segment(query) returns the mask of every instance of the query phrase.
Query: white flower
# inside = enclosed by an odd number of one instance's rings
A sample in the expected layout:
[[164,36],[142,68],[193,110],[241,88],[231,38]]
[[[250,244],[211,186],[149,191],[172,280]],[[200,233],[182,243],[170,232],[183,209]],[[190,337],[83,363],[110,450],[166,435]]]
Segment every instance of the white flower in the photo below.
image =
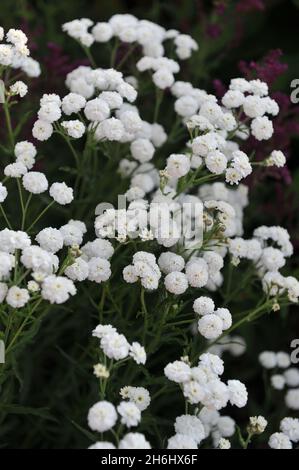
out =
[[129,387],[125,387],[128,389],[128,394],[127,398],[129,398],[129,400],[134,402],[141,412],[148,408],[149,405],[151,400],[150,397],[148,390],[143,387]]
[[73,113],[78,113],[81,109],[85,107],[86,101],[86,99],[81,95],[77,93],[70,93],[64,97],[62,101],[62,108],[63,112],[67,115],[71,115]]
[[175,421],[175,430],[177,434],[182,434],[191,438],[198,444],[205,438],[205,433],[203,425],[199,418],[195,416],[189,415],[182,415],[177,417]]
[[208,271],[208,267],[206,261],[201,258],[194,258],[189,261],[186,266],[186,276],[189,283],[192,287],[196,287],[198,288],[203,287],[207,284],[209,275]]
[[108,105],[111,110],[121,108],[122,104],[123,104],[123,100],[121,96],[118,92],[112,91],[103,91],[99,96],[99,98],[104,100]]
[[100,122],[104,120],[105,119],[109,118],[110,114],[110,109],[107,103],[103,99],[99,98],[94,99],[87,102],[84,109],[84,113],[87,119],[91,121],[96,121]]
[[115,407],[109,402],[105,401],[100,401],[95,404],[89,409],[88,416],[88,424],[90,428],[94,431],[103,432],[110,430],[116,423],[117,419],[117,415]]
[[182,383],[190,381],[191,377],[191,369],[189,365],[182,361],[174,361],[173,363],[169,363],[164,369],[164,373],[167,378],[172,381],[178,383]]
[[231,417],[227,416],[220,416],[217,422],[217,426],[218,430],[222,437],[230,437],[234,435],[235,431],[235,422]]
[[243,105],[245,97],[243,93],[239,90],[235,90],[229,89],[224,95],[222,99],[222,104],[227,108],[237,108]]
[[229,397],[228,387],[222,382],[218,379],[213,379],[208,382],[205,389],[206,393],[202,402],[208,409],[215,410],[219,410],[225,407],[228,403]]
[[87,243],[83,246],[81,248],[83,255],[89,259],[90,259],[97,256],[103,259],[110,259],[114,252],[114,249],[110,241],[102,239],[96,239],[92,241]]
[[168,274],[175,271],[179,272],[183,270],[185,265],[185,262],[183,257],[174,253],[170,252],[165,252],[160,255],[160,256],[158,260],[158,264],[161,270],[164,274]]
[[262,81],[259,79],[254,79],[256,80],[251,80],[249,83],[250,88],[250,92],[254,94],[255,95],[261,96],[265,96],[268,95],[268,87],[267,83]]
[[292,449],[292,444],[289,438],[283,433],[275,432],[277,433],[272,434],[269,439],[269,444],[270,448],[275,449],[280,449],[285,450]]
[[277,364],[277,366],[284,369],[289,367],[291,364],[291,359],[289,354],[281,351],[276,354]]
[[196,404],[200,402],[203,398],[205,393],[204,389],[197,381],[193,380],[190,381],[183,384],[183,393],[186,399],[192,404]]
[[250,417],[249,421],[249,425],[248,428],[250,433],[255,434],[259,434],[263,433],[266,428],[268,424],[267,420],[262,416],[253,416],[255,417]]
[[113,34],[113,30],[110,24],[108,23],[103,22],[99,22],[91,29],[95,41],[100,42],[107,42],[112,38]]
[[0,184],[0,203],[4,202],[4,201],[6,198],[8,193],[6,188],[1,182]]
[[271,369],[277,366],[277,357],[275,353],[271,351],[265,351],[259,354],[259,361],[262,366],[267,369]]
[[26,44],[28,41],[28,39],[24,32],[22,30],[10,28],[6,35],[7,42],[9,42],[16,46]]
[[23,176],[22,181],[24,188],[29,192],[33,194],[40,194],[44,192],[48,189],[48,182],[46,177],[43,173],[31,171],[27,173]]
[[117,406],[117,410],[121,417],[121,421],[125,426],[130,427],[137,426],[139,423],[141,419],[141,413],[139,409],[134,403],[122,401],[118,407]]
[[44,141],[49,139],[51,136],[53,132],[53,127],[51,123],[47,121],[39,119],[34,123],[34,125],[32,131],[32,133],[33,137],[40,141]]
[[231,314],[228,309],[224,308],[219,308],[215,311],[215,315],[217,315],[222,320],[223,324],[223,330],[225,330],[229,329],[232,325],[232,318]]
[[133,141],[130,146],[130,150],[133,157],[135,159],[141,163],[143,163],[147,162],[152,159],[155,151],[155,149],[151,142],[148,139],[140,138]]
[[65,277],[52,275],[47,277],[46,277],[42,284],[41,294],[44,299],[49,301],[52,304],[61,304],[65,302],[72,296],[76,294],[76,289],[73,282]]
[[247,116],[251,118],[255,118],[260,117],[264,115],[266,110],[266,109],[264,101],[259,97],[250,95],[245,98],[243,105],[243,108],[244,112]]
[[248,398],[248,394],[245,385],[238,380],[230,380],[227,382],[229,394],[229,400],[232,405],[236,405],[239,409],[245,406],[247,402]]
[[211,173],[219,175],[223,173],[226,170],[227,166],[227,159],[223,153],[217,150],[216,150],[209,153],[206,158],[205,161],[207,167]]
[[166,170],[170,177],[175,178],[179,178],[186,175],[190,170],[190,158],[184,154],[171,154],[167,159],[167,163]]
[[129,344],[124,336],[116,332],[112,332],[114,333],[104,335],[101,340],[101,347],[106,356],[112,359],[118,360],[123,359],[127,357],[129,353]]
[[146,353],[144,347],[143,347],[137,342],[133,342],[131,346],[130,345],[130,350],[129,354],[134,360],[137,364],[145,364],[146,360]]
[[28,246],[23,249],[22,254],[20,259],[22,263],[27,269],[31,269],[34,271],[41,272],[49,274],[56,270],[58,267],[58,258],[54,255],[43,249],[38,246]]
[[215,305],[212,299],[208,297],[207,297],[202,296],[194,300],[193,307],[194,312],[200,315],[205,315],[213,313],[215,308]]
[[282,151],[277,150],[273,150],[270,155],[270,156],[266,161],[267,165],[271,166],[275,166],[279,168],[284,167],[286,163],[286,158]]
[[29,294],[27,290],[27,289],[20,288],[17,286],[14,286],[10,287],[6,296],[6,300],[8,304],[9,305],[14,308],[20,308],[24,306],[28,303],[29,299]]
[[166,276],[164,280],[164,284],[167,291],[171,293],[176,295],[180,295],[182,294],[187,290],[188,286],[188,282],[185,274],[180,272],[175,271],[166,275]]
[[280,429],[284,434],[288,436],[291,441],[295,442],[299,442],[299,419],[297,418],[286,417],[281,421],[280,425]]
[[107,324],[108,325],[103,325],[99,324],[92,332],[92,336],[94,336],[101,339],[102,338],[106,335],[109,335],[117,332],[115,328],[111,325]]
[[40,290],[40,286],[39,285],[36,281],[32,280],[30,281],[28,281],[27,286],[28,291],[34,293],[39,291]]
[[108,260],[97,257],[92,257],[88,262],[89,273],[88,278],[91,282],[92,281],[99,283],[107,281],[111,275],[111,268],[110,263]]
[[95,137],[97,140],[101,140],[106,139],[110,141],[121,141],[125,133],[125,129],[123,124],[121,120],[120,120],[113,117],[112,118],[106,119],[98,124],[95,133]]
[[271,384],[273,388],[277,390],[281,390],[284,388],[285,384],[285,379],[283,375],[279,374],[276,374],[271,376]]
[[12,46],[4,44],[0,44],[0,64],[4,66],[8,66],[11,65],[13,58],[13,50]]
[[54,102],[49,102],[46,104],[42,104],[38,112],[38,119],[45,122],[52,123],[60,119],[61,115],[61,110],[59,106]]
[[198,330],[201,334],[203,336],[207,339],[215,339],[219,337],[222,333],[223,329],[223,321],[217,315],[213,314],[209,314],[204,316],[199,319],[198,324]]
[[118,449],[151,449],[151,447],[149,443],[145,438],[143,434],[139,433],[128,433],[120,440]]
[[198,445],[194,439],[190,436],[184,434],[180,434],[178,433],[168,439],[168,442],[167,449],[172,449],[176,450],[181,449],[198,449]]
[[4,172],[5,176],[15,178],[19,178],[24,175],[27,171],[27,170],[26,166],[22,163],[21,162],[18,162],[7,165],[4,169]]
[[80,282],[86,279],[87,279],[89,271],[89,267],[87,262],[81,257],[80,257],[76,259],[74,263],[69,266],[65,269],[65,275],[74,281],[80,281]]
[[89,446],[88,449],[96,450],[109,449],[115,449],[115,445],[107,441],[99,441]]
[[56,107],[60,107],[61,105],[61,101],[60,96],[54,93],[50,93],[52,94],[43,94],[42,98],[40,100],[40,107],[45,106],[51,105],[55,105]]
[[199,365],[200,367],[204,366],[205,369],[209,369],[212,373],[217,375],[218,376],[222,375],[224,371],[224,363],[222,359],[218,356],[214,354],[209,353],[205,353],[201,355],[199,359],[200,359]]
[[218,445],[218,448],[221,449],[230,449],[231,447],[230,441],[229,440],[224,438],[220,438]]
[[299,388],[294,389],[288,390],[288,391],[285,397],[285,401],[288,408],[295,410],[299,410]]
[[50,195],[54,200],[56,202],[59,204],[64,205],[71,203],[73,199],[73,189],[67,186],[64,182],[60,183],[57,182],[52,184],[49,191]]
[[16,157],[16,161],[23,164],[24,165],[30,170],[33,166],[35,162],[35,157],[37,152],[35,146],[31,143],[27,141],[20,141],[22,142],[18,142],[15,146],[14,151]]
[[77,120],[71,120],[69,121],[62,121],[61,125],[66,131],[69,136],[76,139],[80,138],[84,135],[85,131],[85,127],[83,123],[81,121]]
[[39,244],[43,250],[49,251],[51,253],[55,253],[63,248],[63,238],[59,230],[56,229],[51,227],[47,227],[39,232],[36,236],[36,240]]
[[286,382],[287,385],[291,387],[295,387],[299,386],[299,369],[292,367],[285,371],[283,375],[284,375]]
[[83,238],[83,234],[81,229],[75,224],[74,224],[70,222],[62,227],[61,226],[59,230],[63,238],[63,242],[65,246],[71,246],[76,245],[80,246],[82,242]]
[[14,95],[19,95],[20,97],[24,97],[27,93],[28,92],[28,88],[26,84],[25,83],[21,81],[17,81],[12,85],[10,86],[9,91]]
[[159,88],[163,90],[172,86],[175,80],[173,74],[165,67],[161,67],[153,74],[152,78],[155,85]]
[[198,112],[198,103],[194,97],[190,96],[182,96],[175,101],[175,103],[174,107],[177,114],[183,117],[190,117]]
[[273,133],[273,125],[271,121],[266,117],[265,116],[263,117],[258,117],[253,120],[251,124],[251,128],[252,134],[256,139],[260,141],[262,140],[266,140],[270,139]]

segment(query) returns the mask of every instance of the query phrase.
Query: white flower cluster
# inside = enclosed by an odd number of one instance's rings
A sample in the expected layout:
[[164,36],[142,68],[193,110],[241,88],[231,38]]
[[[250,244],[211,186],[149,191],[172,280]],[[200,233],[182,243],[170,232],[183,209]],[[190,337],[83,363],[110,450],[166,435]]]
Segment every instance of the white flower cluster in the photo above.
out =
[[271,449],[286,450],[293,448],[292,442],[297,443],[299,442],[299,418],[286,417],[281,420],[280,425],[280,432],[277,432],[271,435],[269,439],[269,445]]
[[232,318],[231,314],[227,308],[219,308],[215,309],[215,305],[212,299],[208,297],[201,296],[201,297],[196,298],[193,304],[193,308],[194,312],[198,314],[200,318],[198,322],[198,330],[205,338],[210,339],[215,339],[219,337],[223,332],[231,327],[232,323]]
[[[3,28],[0,26],[0,65],[3,67],[10,67],[14,69],[21,69],[24,73],[30,77],[38,77],[41,72],[39,63],[30,57],[30,52],[27,45],[28,39],[24,32],[18,29],[9,29],[5,35]],[[18,94],[23,97],[27,92],[27,86],[22,82],[17,82],[11,86],[10,91],[13,94]],[[6,44],[1,42],[6,38]]]
[[[62,250],[64,246],[78,246],[82,240],[85,226],[82,222],[70,220],[67,224],[59,229],[48,227],[42,230],[37,234],[35,239],[39,245],[33,245],[31,239],[27,233],[23,231],[14,231],[6,228],[0,232],[0,242],[1,246],[0,257],[0,274],[1,288],[0,302],[6,301],[9,305],[15,308],[21,308],[29,302],[31,292],[34,298],[36,292],[40,292],[41,297],[51,303],[61,304],[67,301],[69,297],[75,295],[76,289],[73,281],[78,279],[73,276],[72,280],[67,272],[68,278],[59,274],[59,259],[56,253]],[[26,269],[25,275],[21,277],[25,281],[29,275],[33,278],[27,284],[27,288],[22,288],[18,285],[13,285],[8,288],[6,282],[11,283],[12,272],[19,264]],[[74,233],[78,236],[74,238]]]
[[205,438],[211,436],[215,448],[219,447],[221,439],[225,439],[234,435],[236,429],[236,425],[235,420],[228,416],[223,416],[216,410],[210,409],[206,407],[203,407],[198,415],[199,418],[203,424],[205,432]]
[[134,283],[140,280],[142,286],[146,289],[150,290],[154,290],[158,288],[160,277],[161,279],[161,272],[158,265],[157,265],[155,256],[151,253],[141,251],[134,254],[132,264],[125,267],[123,271],[123,276],[124,280],[128,283]]
[[110,18],[108,22],[99,22],[95,24],[89,19],[84,18],[71,21],[62,25],[62,29],[70,36],[78,41],[85,47],[90,47],[94,42],[103,43],[110,41],[114,37],[122,42],[130,44],[137,44],[141,46],[143,55],[153,58],[161,58],[164,54],[164,48],[163,43],[170,40],[174,43],[176,54],[181,60],[188,59],[193,51],[199,49],[197,44],[188,34],[181,34],[175,30],[168,30],[157,24],[147,20],[140,20],[130,14],[115,14]]
[[120,394],[123,399],[124,400],[128,400],[134,403],[140,410],[141,411],[143,411],[149,407],[151,400],[149,392],[146,388],[142,387],[138,387],[126,386],[120,390]]
[[144,349],[138,342],[134,342],[130,345],[124,335],[118,333],[116,329],[111,324],[105,325],[100,324],[93,330],[92,335],[100,339],[100,346],[102,350],[107,357],[111,359],[118,360],[125,359],[131,357],[138,364],[145,364],[146,360],[146,353]]
[[246,404],[248,396],[246,388],[244,384],[237,380],[228,380],[226,385],[220,378],[224,371],[224,367],[222,359],[215,355],[210,353],[206,353],[201,355],[197,366],[192,367],[186,362],[181,360],[170,363],[165,367],[164,372],[168,379],[181,385],[184,396],[189,403],[194,404],[200,404],[212,410],[219,410],[226,407],[228,403],[242,409]]
[[277,390],[282,390],[288,387],[285,397],[285,403],[288,408],[294,410],[299,410],[299,369],[295,367],[291,367],[291,359],[289,354],[282,351],[277,352],[271,351],[263,351],[259,356],[259,361],[263,368],[274,372],[270,377],[271,386]]
[[[15,162],[7,165],[4,169],[4,173],[7,178],[22,178],[22,184],[25,190],[35,195],[43,193],[49,189],[49,193],[54,201],[61,205],[65,205],[70,204],[73,200],[73,189],[69,187],[63,182],[62,183],[56,182],[49,187],[48,181],[44,173],[37,171],[31,171],[31,170],[35,164],[35,159],[37,152],[35,146],[30,142],[26,141],[22,141],[15,144],[14,153],[16,158]],[[6,192],[2,183],[0,189],[2,193],[2,203],[7,195],[7,190]]]
[[278,271],[286,264],[286,258],[291,256],[293,252],[293,247],[290,241],[290,237],[286,229],[279,226],[266,227],[262,226],[254,230],[252,239],[248,240],[238,237],[229,240],[229,251],[233,259],[233,264],[237,265],[241,259],[247,259],[254,262],[258,273],[262,280],[263,289],[269,296],[277,298],[285,294],[291,302],[297,303],[299,298],[299,283],[297,279],[291,276],[285,277]]

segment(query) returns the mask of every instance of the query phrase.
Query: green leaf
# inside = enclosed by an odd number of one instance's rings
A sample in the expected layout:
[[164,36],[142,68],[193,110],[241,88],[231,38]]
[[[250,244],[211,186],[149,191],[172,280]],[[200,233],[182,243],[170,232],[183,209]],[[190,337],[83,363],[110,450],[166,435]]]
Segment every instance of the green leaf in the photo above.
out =
[[19,405],[15,404],[0,404],[0,410],[6,412],[4,413],[12,414],[16,414],[37,416],[44,419],[53,421],[57,421],[56,419],[52,417],[50,413],[48,408],[33,408]]

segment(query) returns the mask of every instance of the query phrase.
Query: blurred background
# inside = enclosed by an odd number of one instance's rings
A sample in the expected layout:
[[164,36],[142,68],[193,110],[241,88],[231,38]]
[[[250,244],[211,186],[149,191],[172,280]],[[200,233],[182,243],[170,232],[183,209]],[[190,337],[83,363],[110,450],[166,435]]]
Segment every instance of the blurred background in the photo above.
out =
[[[32,56],[41,63],[42,75],[30,84],[30,108],[37,103],[43,93],[65,93],[64,76],[79,65],[88,63],[78,45],[60,30],[62,23],[81,17],[91,18],[94,22],[107,20],[115,13],[128,13],[159,23],[168,29],[173,28],[192,35],[199,45],[199,50],[184,64],[179,79],[190,81],[198,87],[222,97],[231,77],[259,78],[267,82],[271,90],[270,95],[278,101],[282,112],[273,121],[275,129],[274,139],[261,146],[256,142],[248,142],[248,148],[262,158],[268,150],[281,149],[288,156],[287,168],[262,171],[246,182],[250,187],[250,206],[246,211],[246,229],[249,234],[256,225],[283,225],[289,230],[296,252],[292,265],[293,275],[298,277],[299,231],[299,105],[290,101],[291,81],[299,77],[299,51],[298,44],[299,0],[141,0],[132,1],[118,0],[64,0],[57,1],[38,0],[1,0],[0,23],[6,30],[11,27],[23,29],[29,37]],[[90,444],[85,422],[87,411],[96,393],[92,378],[92,359],[84,346],[89,340],[93,321],[84,304],[78,305],[78,314],[74,320],[67,308],[48,319],[15,371],[19,380],[15,388],[16,403],[26,406],[23,417],[19,406],[17,414],[12,407],[10,420],[1,423],[0,447],[83,447]],[[272,319],[270,334],[267,326],[258,326],[250,333],[255,336],[248,343],[248,357],[257,355],[256,342],[265,349],[275,344],[285,351],[291,340],[299,335],[299,323],[293,314],[288,321],[282,311],[282,320]],[[256,364],[248,359],[245,367],[240,363],[239,370],[233,369],[240,380],[252,380],[252,414],[259,413],[259,401],[264,392],[261,377],[257,373]],[[41,150],[45,155],[44,164],[56,171],[58,159],[63,160],[64,155],[46,144]],[[100,66],[108,67],[107,58],[109,51],[105,44],[98,46],[97,56]],[[35,115],[27,128],[28,136]]]

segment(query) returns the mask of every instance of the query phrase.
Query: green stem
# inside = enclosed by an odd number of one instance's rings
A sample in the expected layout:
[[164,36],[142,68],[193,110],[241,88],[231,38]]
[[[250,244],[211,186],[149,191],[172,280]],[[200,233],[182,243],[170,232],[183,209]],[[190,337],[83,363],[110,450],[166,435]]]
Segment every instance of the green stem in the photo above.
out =
[[119,43],[117,38],[116,37],[115,42],[111,55],[111,60],[110,64],[111,68],[114,68],[115,65],[116,55]]
[[164,93],[162,89],[156,88],[156,100],[154,114],[153,118],[153,122],[156,123],[158,119],[160,107],[161,105]]
[[29,314],[24,320],[19,328],[16,333],[12,340],[8,346],[6,350],[6,354],[8,354],[14,344],[26,325],[28,321],[39,306],[43,299],[41,297],[36,303],[32,309],[29,313]]
[[22,231],[23,229],[23,223],[25,211],[25,207],[23,197],[22,189],[21,184],[19,180],[19,178],[16,178],[17,185],[18,189],[19,197],[21,206],[22,214]]
[[134,45],[130,47],[126,53],[117,65],[116,69],[120,69],[124,64],[135,49],[137,45],[135,43]]
[[9,108],[9,104],[6,98],[3,104],[3,105],[3,106],[8,133],[10,146],[11,147],[11,151],[13,154],[15,144],[14,135],[11,120]]
[[26,217],[29,205],[32,197],[32,193],[31,192],[27,199],[22,216],[22,230],[24,230],[26,221]]
[[50,202],[36,218],[31,225],[27,228],[26,232],[29,232],[34,226],[41,218],[49,209],[55,202],[54,200]]
[[1,203],[0,205],[0,209],[3,216],[6,222],[6,223],[10,230],[12,230],[12,227],[7,216],[3,207]]
[[97,68],[96,62],[95,61],[89,48],[85,46],[82,45],[82,47],[93,68]]
[[142,309],[142,311],[144,316],[144,320],[143,339],[143,345],[145,342],[145,340],[148,328],[148,313],[145,300],[145,289],[142,287],[141,286],[140,298]]

